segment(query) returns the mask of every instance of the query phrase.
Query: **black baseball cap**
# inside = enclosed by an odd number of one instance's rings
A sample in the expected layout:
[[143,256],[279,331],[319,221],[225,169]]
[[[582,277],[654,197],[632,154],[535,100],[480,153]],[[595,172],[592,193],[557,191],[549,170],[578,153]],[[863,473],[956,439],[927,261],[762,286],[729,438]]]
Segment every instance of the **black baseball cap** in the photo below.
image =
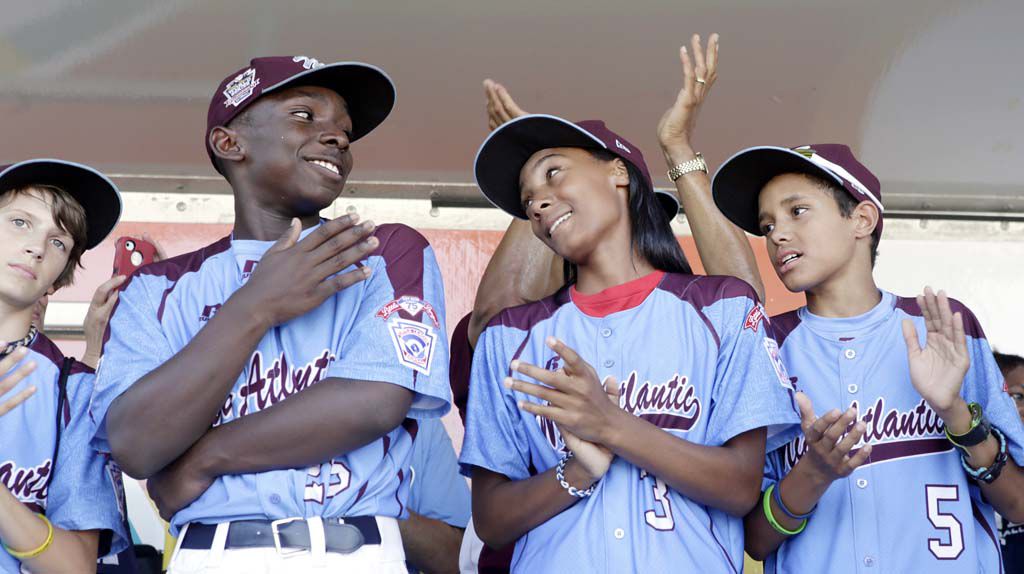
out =
[[47,185],[57,187],[67,192],[82,206],[86,216],[87,237],[85,249],[90,249],[100,244],[111,232],[120,218],[122,206],[119,190],[111,180],[98,171],[86,165],[58,159],[30,159],[18,163],[0,166],[0,193],[33,185]]
[[675,195],[654,188],[649,171],[639,148],[606,127],[602,120],[586,120],[575,123],[552,115],[540,114],[529,114],[509,121],[494,130],[483,143],[477,153],[474,167],[476,182],[486,198],[496,207],[520,219],[528,219],[520,200],[519,176],[522,168],[532,155],[540,150],[561,147],[572,147],[606,150],[635,166],[640,172],[671,218],[679,212],[679,204]]
[[209,105],[204,145],[216,169],[215,157],[209,143],[209,135],[215,127],[224,126],[263,95],[283,88],[301,85],[321,86],[334,91],[344,98],[352,121],[352,143],[368,134],[386,119],[394,107],[396,92],[393,82],[383,70],[370,64],[350,61],[325,64],[306,56],[274,56],[253,58],[247,66],[228,75],[218,86]]
[[742,229],[754,235],[762,235],[758,222],[758,198],[763,187],[776,176],[788,173],[797,173],[809,175],[835,182],[859,202],[870,201],[879,209],[879,219],[873,234],[881,238],[884,208],[881,199],[881,187],[878,178],[856,158],[848,146],[841,144],[816,144],[789,148],[773,146],[762,146],[747,148],[735,154],[723,163],[712,180],[712,190],[715,203],[726,217]]

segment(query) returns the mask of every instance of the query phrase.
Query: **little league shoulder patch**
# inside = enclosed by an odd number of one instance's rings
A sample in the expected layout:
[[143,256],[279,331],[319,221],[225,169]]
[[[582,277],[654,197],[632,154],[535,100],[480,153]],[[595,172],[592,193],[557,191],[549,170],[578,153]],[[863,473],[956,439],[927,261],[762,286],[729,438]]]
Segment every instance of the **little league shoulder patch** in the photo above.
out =
[[790,390],[795,390],[789,375],[781,358],[780,350],[777,342],[772,337],[765,337],[763,340],[764,347],[781,385]]
[[757,333],[760,323],[768,320],[763,307],[760,303],[757,303],[748,314],[744,322],[743,329],[750,329]]
[[439,320],[435,311],[431,304],[420,299],[414,296],[403,296],[389,302],[380,308],[376,313],[376,317],[386,321],[395,313],[399,311],[404,311],[410,318],[415,319],[422,313],[432,321],[436,327],[440,326]]
[[426,324],[397,317],[388,322],[388,327],[395,349],[397,357],[400,363],[412,369],[429,376],[437,340],[437,336],[433,328]]

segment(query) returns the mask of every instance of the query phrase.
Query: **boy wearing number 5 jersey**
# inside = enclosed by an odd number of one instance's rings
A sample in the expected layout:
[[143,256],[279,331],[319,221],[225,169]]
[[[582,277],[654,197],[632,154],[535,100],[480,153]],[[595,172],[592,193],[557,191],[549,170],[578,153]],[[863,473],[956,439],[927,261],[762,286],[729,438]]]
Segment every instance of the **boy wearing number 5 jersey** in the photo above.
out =
[[724,163],[712,182],[715,201],[726,216],[746,231],[764,236],[776,272],[790,291],[807,293],[807,307],[772,318],[772,326],[790,375],[798,390],[804,435],[768,455],[762,501],[746,518],[747,551],[756,558],[767,558],[765,572],[896,573],[1003,572],[993,510],[1017,522],[1024,516],[1024,477],[1018,464],[1024,460],[1024,432],[981,327],[969,308],[928,288],[915,301],[877,289],[872,272],[884,211],[878,179],[844,145],[828,144],[793,148],[763,147],[744,150]]

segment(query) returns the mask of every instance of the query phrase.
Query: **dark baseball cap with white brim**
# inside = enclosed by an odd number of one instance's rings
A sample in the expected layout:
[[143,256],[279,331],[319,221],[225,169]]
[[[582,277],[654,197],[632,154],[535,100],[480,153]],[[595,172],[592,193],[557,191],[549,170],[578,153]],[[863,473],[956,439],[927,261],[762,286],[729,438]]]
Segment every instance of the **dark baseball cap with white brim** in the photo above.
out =
[[882,232],[884,207],[881,201],[881,188],[878,178],[856,158],[848,146],[841,144],[818,144],[789,148],[773,146],[763,146],[747,148],[735,154],[723,163],[714,176],[712,182],[712,190],[715,203],[725,216],[742,229],[754,235],[763,235],[759,223],[759,193],[776,176],[791,173],[804,174],[834,182],[845,190],[858,202],[869,201],[875,205],[879,212],[879,219],[873,234],[880,237]]
[[224,126],[262,96],[286,88],[306,85],[323,87],[336,92],[345,100],[352,123],[351,143],[362,138],[382,123],[393,109],[396,97],[396,89],[391,79],[382,69],[367,63],[351,61],[324,64],[315,59],[304,56],[274,56],[253,58],[247,66],[230,74],[219,84],[209,104],[205,143],[210,160],[218,167],[208,140],[214,127]]
[[477,153],[474,165],[475,179],[484,196],[496,207],[520,219],[527,219],[520,197],[520,171],[532,155],[544,149],[567,147],[607,150],[633,165],[639,170],[648,185],[655,193],[670,218],[679,212],[679,204],[675,195],[654,189],[648,169],[639,148],[606,127],[602,120],[586,120],[575,123],[555,116],[543,114],[531,114],[510,120],[493,131],[482,144]]
[[86,216],[87,237],[85,248],[90,249],[100,244],[111,232],[120,218],[122,206],[119,190],[111,180],[98,171],[86,165],[63,160],[43,158],[27,160],[13,164],[0,166],[0,192],[5,192],[34,185],[45,185],[57,187],[67,192],[82,206]]

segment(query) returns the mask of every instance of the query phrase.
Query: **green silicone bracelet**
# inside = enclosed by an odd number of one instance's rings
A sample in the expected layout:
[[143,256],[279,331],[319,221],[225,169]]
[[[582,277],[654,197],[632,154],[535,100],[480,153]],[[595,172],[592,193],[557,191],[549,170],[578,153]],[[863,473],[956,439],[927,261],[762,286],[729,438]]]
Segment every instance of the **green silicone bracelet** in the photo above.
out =
[[808,519],[804,519],[796,530],[788,530],[779,523],[774,516],[771,509],[771,497],[776,485],[772,484],[763,494],[762,499],[762,505],[765,516],[771,526],[778,532],[786,536],[792,536],[801,533],[807,525]]

